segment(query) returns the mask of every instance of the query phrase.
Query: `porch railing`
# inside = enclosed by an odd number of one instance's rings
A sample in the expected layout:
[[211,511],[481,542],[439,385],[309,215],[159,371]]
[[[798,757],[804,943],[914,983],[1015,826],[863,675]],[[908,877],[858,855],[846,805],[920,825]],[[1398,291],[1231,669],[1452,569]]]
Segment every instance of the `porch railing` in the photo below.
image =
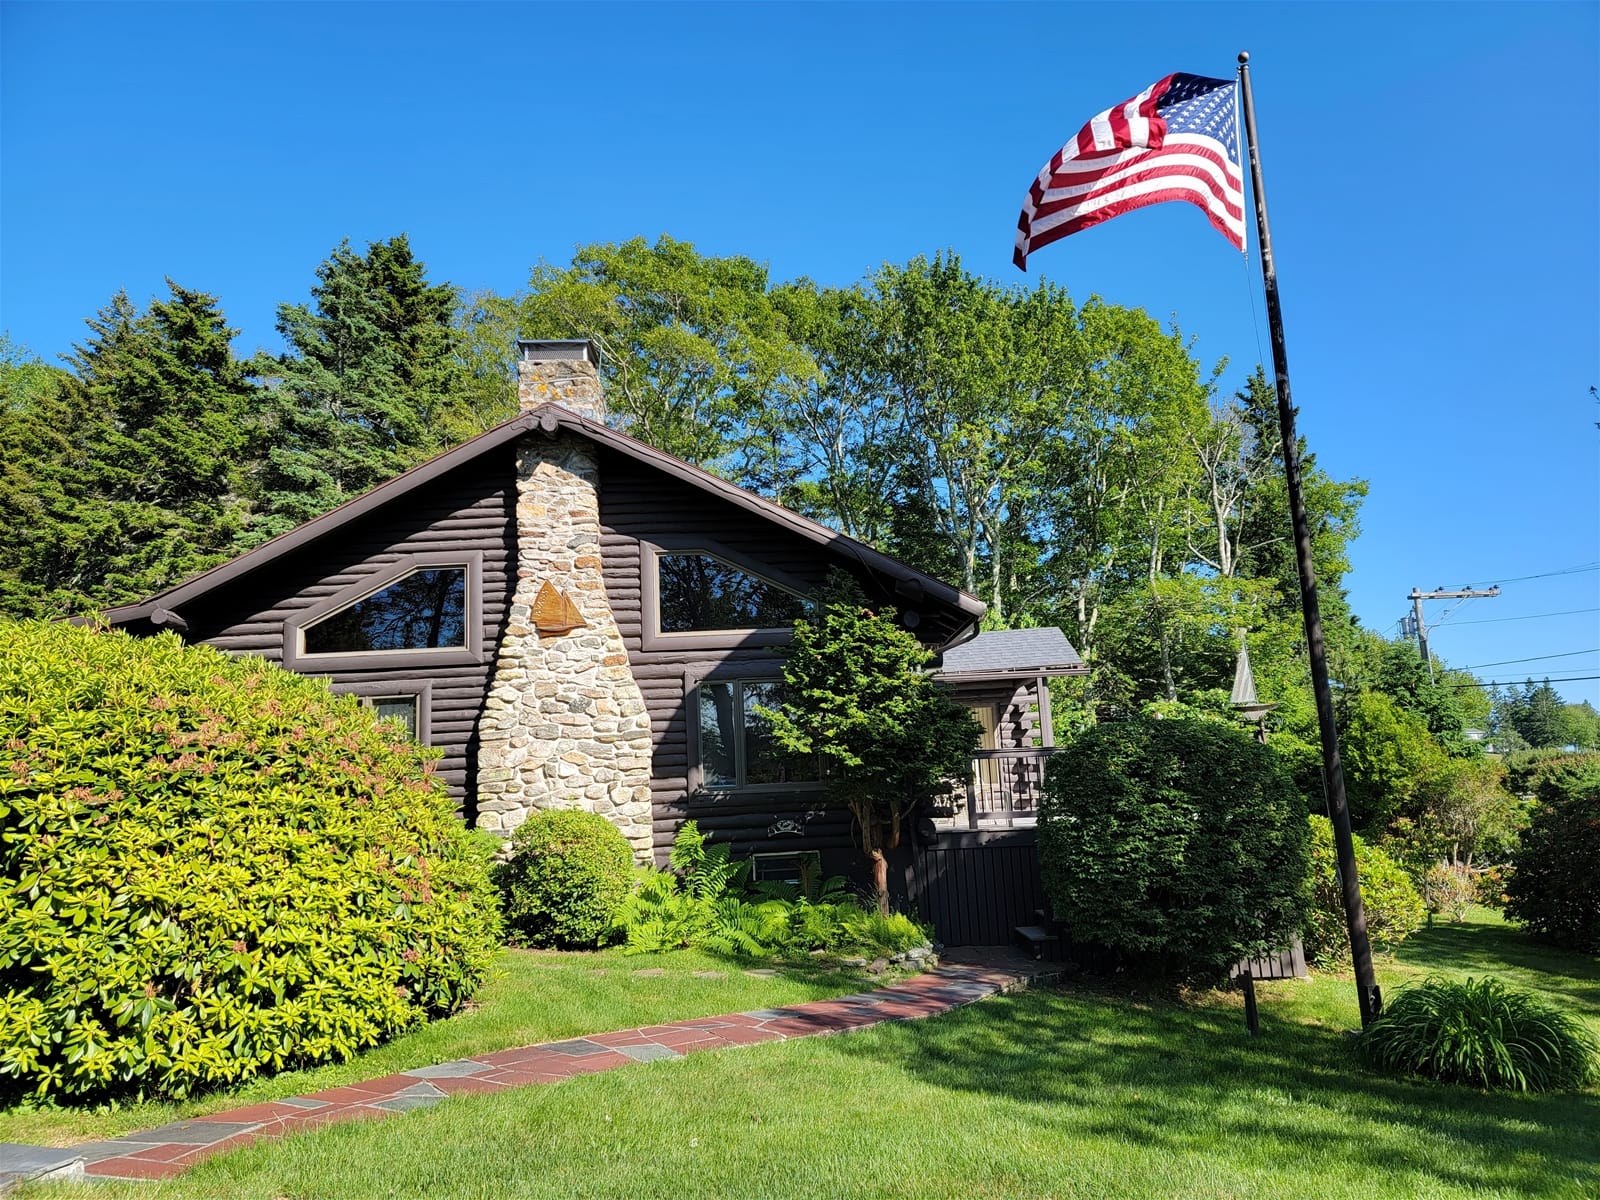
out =
[[966,815],[968,824],[973,827],[1031,823],[1037,814],[1038,800],[1042,791],[1044,768],[1054,748],[1021,748],[1015,749],[981,750],[974,755],[967,791]]

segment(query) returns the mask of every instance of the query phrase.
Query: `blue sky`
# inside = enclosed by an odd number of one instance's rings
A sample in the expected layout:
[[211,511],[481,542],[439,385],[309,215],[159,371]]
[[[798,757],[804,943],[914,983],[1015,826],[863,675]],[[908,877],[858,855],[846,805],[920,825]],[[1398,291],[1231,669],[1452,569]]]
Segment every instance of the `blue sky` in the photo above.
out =
[[[274,305],[305,299],[316,266],[343,237],[360,246],[405,230],[435,279],[510,292],[540,258],[564,264],[578,244],[668,233],[708,252],[764,259],[775,277],[848,283],[881,263],[953,248],[970,268],[1009,282],[1011,235],[1024,189],[1043,161],[1090,116],[1175,69],[1223,77],[1249,48],[1300,427],[1325,470],[1371,482],[1348,588],[1364,622],[1391,632],[1411,589],[1504,583],[1500,599],[1428,606],[1435,650],[1459,666],[1582,652],[1486,668],[1483,678],[1600,676],[1600,414],[1587,389],[1600,381],[1600,5],[1584,4],[967,5],[37,4],[0,2],[0,329],[49,359],[83,338],[83,322],[120,287],[142,303],[163,289],[163,276],[218,294],[239,335],[238,351],[275,346]],[[1030,267],[1071,290],[1176,319],[1207,363],[1227,357],[1229,388],[1268,350],[1258,278],[1190,206],[1168,204],[1126,216],[1039,251]],[[1558,682],[1567,697],[1600,701],[1600,680]]]

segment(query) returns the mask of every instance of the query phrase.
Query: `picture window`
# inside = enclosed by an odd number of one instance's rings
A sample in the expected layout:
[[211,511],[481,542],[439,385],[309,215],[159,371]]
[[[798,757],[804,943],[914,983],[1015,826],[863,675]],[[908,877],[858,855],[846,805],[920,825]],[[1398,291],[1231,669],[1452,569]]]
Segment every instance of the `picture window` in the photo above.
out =
[[709,789],[743,789],[817,783],[820,779],[819,761],[816,755],[800,755],[783,750],[773,737],[771,721],[760,711],[762,707],[772,708],[781,703],[783,685],[777,681],[732,681],[704,682],[697,690],[700,762],[703,786]]
[[459,566],[417,568],[302,629],[306,655],[341,654],[466,648],[467,644],[467,570]]
[[659,623],[661,633],[682,633],[732,630],[785,628],[807,612],[810,604],[803,595],[708,553],[698,552],[675,552],[658,555]]

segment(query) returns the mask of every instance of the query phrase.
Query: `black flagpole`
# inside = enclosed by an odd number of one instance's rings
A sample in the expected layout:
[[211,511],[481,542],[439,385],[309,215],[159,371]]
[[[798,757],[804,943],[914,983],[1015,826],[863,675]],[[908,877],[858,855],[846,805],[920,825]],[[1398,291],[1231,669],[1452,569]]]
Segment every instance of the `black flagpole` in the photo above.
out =
[[1259,156],[1247,51],[1238,55],[1244,117],[1275,373],[1283,455],[1296,552],[1304,622],[1323,753],[1323,770],[1357,986],[1361,1021],[1364,1029],[1381,1011],[1382,998],[1375,976],[1354,856],[1353,841],[1327,664],[1312,554],[1312,544],[1302,492],[1294,410],[1291,399],[1285,340]]

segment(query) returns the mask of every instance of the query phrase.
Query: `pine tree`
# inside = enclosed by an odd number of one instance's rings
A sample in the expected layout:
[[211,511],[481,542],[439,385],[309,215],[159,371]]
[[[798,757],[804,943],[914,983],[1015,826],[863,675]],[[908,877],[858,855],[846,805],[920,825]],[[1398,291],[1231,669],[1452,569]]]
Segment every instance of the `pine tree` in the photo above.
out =
[[225,559],[247,514],[242,466],[250,452],[255,389],[228,346],[233,336],[215,298],[168,281],[171,296],[141,312],[122,291],[88,323],[91,335],[68,356],[72,376],[35,364],[8,372],[4,406],[6,460],[0,514],[12,544],[0,558],[0,604],[16,615],[58,616],[142,598]]
[[303,522],[429,458],[473,432],[470,398],[474,383],[461,356],[461,336],[453,323],[459,297],[449,284],[429,284],[424,265],[414,257],[406,235],[371,244],[363,256],[343,241],[318,268],[310,305],[280,305],[277,325],[290,349],[285,356],[259,358],[254,369],[267,379],[269,445],[261,475],[261,512],[247,539],[258,542]]

